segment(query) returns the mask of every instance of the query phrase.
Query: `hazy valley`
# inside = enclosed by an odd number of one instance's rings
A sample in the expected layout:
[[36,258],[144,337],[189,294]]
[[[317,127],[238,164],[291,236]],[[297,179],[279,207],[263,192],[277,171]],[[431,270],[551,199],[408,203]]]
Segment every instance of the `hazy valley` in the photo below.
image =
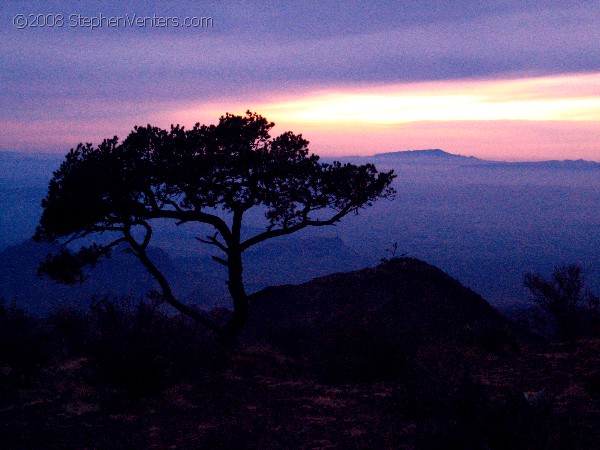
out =
[[[374,162],[379,170],[394,169],[398,175],[394,183],[397,192],[396,199],[379,201],[356,216],[347,218],[335,227],[309,230],[262,244],[246,254],[245,276],[249,293],[271,285],[305,282],[317,276],[375,265],[382,258],[405,254],[434,264],[477,292],[501,310],[508,310],[529,304],[521,282],[526,271],[548,272],[558,264],[579,263],[587,270],[589,287],[598,292],[600,286],[600,218],[600,164],[586,161],[552,161],[529,163],[496,162],[449,154],[440,150],[382,153],[371,157],[347,157],[341,159],[358,163]],[[43,258],[48,250],[27,241],[32,236],[41,212],[40,202],[45,195],[49,178],[62,159],[59,155],[2,152],[0,158],[0,261],[5,269],[0,276],[0,295],[43,315],[55,303],[85,303],[93,295],[143,294],[154,284],[134,259],[118,250],[95,271],[91,271],[89,281],[75,288],[55,285],[51,280],[36,278],[34,260]],[[207,307],[228,305],[223,269],[211,259],[212,249],[194,240],[209,231],[186,226],[157,225],[153,246],[178,294],[187,301]],[[250,228],[260,228],[264,218],[257,212],[248,221]]]

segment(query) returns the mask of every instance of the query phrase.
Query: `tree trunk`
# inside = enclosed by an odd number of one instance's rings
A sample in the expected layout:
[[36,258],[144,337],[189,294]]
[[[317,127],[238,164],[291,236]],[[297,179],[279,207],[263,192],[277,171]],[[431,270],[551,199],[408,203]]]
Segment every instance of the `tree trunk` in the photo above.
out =
[[227,341],[233,341],[237,336],[244,326],[247,320],[248,314],[248,297],[245,291],[243,280],[243,275],[242,256],[240,251],[230,249],[228,257],[228,283],[229,291],[233,301],[233,313],[230,319],[223,329],[222,334],[223,339]]

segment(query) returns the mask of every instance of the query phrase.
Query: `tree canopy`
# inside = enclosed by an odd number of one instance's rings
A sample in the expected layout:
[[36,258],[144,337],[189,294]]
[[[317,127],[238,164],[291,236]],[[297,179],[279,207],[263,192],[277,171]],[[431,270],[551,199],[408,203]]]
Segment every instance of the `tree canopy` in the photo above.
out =
[[[47,197],[42,201],[43,213],[35,235],[38,240],[57,241],[65,244],[64,252],[49,258],[39,270],[63,282],[82,281],[82,266],[91,265],[119,244],[126,244],[160,285],[163,299],[180,311],[195,318],[219,333],[235,335],[245,323],[248,302],[243,283],[242,252],[267,239],[292,233],[307,227],[332,225],[350,213],[355,213],[379,198],[391,197],[395,192],[390,184],[396,175],[392,172],[378,172],[372,164],[361,165],[334,163],[321,163],[318,156],[309,153],[307,140],[291,131],[272,138],[269,133],[274,124],[258,114],[249,112],[242,116],[227,114],[215,125],[196,125],[190,130],[178,125],[166,130],[152,126],[136,127],[122,143],[116,136],[95,147],[91,144],[80,144],[69,152],[50,182]],[[210,225],[215,232],[197,239],[214,247],[220,252],[212,258],[228,268],[228,283],[233,303],[233,316],[223,330],[198,311],[178,301],[172,293],[168,281],[146,254],[152,238],[152,222],[159,219],[172,220],[179,224],[191,222]],[[242,236],[243,215],[254,207],[264,212],[264,229],[252,236]],[[116,237],[108,243],[90,245],[72,253],[65,246],[90,234],[107,233]]]

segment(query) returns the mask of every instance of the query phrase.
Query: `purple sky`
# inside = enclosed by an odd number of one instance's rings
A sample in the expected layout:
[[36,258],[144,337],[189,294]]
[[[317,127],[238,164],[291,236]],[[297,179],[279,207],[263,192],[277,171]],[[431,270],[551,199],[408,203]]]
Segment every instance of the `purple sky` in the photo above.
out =
[[[64,152],[81,141],[95,142],[118,133],[122,138],[134,125],[149,123],[167,127],[170,123],[214,122],[225,111],[240,112],[250,108],[310,139],[316,152],[324,154],[371,153],[412,148],[440,147],[457,153],[513,159],[580,158],[600,160],[600,3],[596,1],[412,1],[367,2],[323,1],[313,2],[172,2],[2,2],[0,8],[0,150],[38,150]],[[74,25],[74,18],[135,17],[211,17],[215,26],[206,28],[123,26],[93,29]],[[391,118],[402,117],[396,110],[409,102],[412,90],[426,97],[415,120],[393,119],[383,128],[377,124],[382,108],[389,108]],[[32,21],[30,14],[63,14],[64,27],[19,28],[12,22],[18,13]],[[487,105],[473,114],[433,114],[446,104],[435,101],[449,82],[453,88],[447,104],[471,110],[474,103]],[[539,80],[551,79],[566,86],[561,95],[531,87]],[[506,95],[543,99],[547,103],[505,103]],[[364,117],[339,115],[348,102],[365,111]],[[462,102],[476,87],[483,94],[465,107]],[[523,89],[507,91],[504,87],[509,80],[521,80]],[[513,106],[519,112],[514,119],[507,113]],[[328,120],[306,121],[308,115]],[[421,111],[430,103],[432,115]],[[553,115],[540,114],[552,108]]]

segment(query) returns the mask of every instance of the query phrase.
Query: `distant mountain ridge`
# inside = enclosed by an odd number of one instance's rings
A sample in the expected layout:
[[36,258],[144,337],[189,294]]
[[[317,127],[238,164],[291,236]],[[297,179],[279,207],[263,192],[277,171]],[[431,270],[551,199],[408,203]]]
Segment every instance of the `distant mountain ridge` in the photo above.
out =
[[435,158],[454,159],[458,158],[471,159],[479,159],[474,157],[469,157],[461,155],[450,153],[440,149],[424,149],[422,150],[411,150],[399,151],[391,152],[379,153],[373,155],[374,158]]
[[45,153],[11,152],[4,151],[0,151],[0,186],[10,187],[16,185],[25,185],[29,187],[33,186],[46,188],[54,171],[58,169],[64,158],[64,155]]
[[[115,249],[111,257],[99,262],[96,268],[84,272],[88,277],[84,283],[72,285],[59,284],[44,276],[37,276],[38,267],[48,254],[54,254],[61,250],[60,246],[44,242],[38,243],[31,239],[16,245],[10,246],[0,251],[0,297],[9,302],[15,301],[22,308],[36,316],[45,316],[55,308],[61,306],[80,307],[87,308],[90,298],[107,296],[112,297],[126,296],[143,297],[147,292],[156,289],[156,284],[140,263],[130,254],[124,252],[124,247]],[[173,278],[178,276],[183,278],[182,268],[176,266],[163,250],[152,247],[150,252],[157,265]]]
[[[435,160],[441,162],[445,161],[477,163],[481,163],[490,167],[508,165],[515,167],[529,167],[533,168],[545,166],[550,166],[560,168],[576,167],[595,168],[600,168],[600,162],[581,159],[548,160],[536,161],[512,161],[492,160],[452,153],[438,148],[430,149],[414,149],[376,153],[370,156],[349,155],[337,158],[331,157],[322,157],[326,160],[333,159],[340,159],[345,160],[351,158],[382,160]],[[0,151],[0,165],[5,169],[0,176],[0,180],[11,181],[18,179],[23,179],[23,175],[19,176],[17,168],[27,165],[27,182],[41,183],[46,186],[53,171],[57,169],[64,159],[64,155],[44,152],[34,153],[35,152]]]
[[489,169],[500,168],[533,169],[550,169],[559,170],[563,169],[570,170],[600,170],[600,163],[581,159],[576,160],[555,160],[537,161],[515,162],[492,161],[478,160],[483,164],[476,164],[473,166],[481,167]]
[[578,169],[589,170],[600,169],[600,163],[581,159],[571,160],[515,161],[500,161],[483,159],[472,156],[466,156],[458,154],[450,153],[440,149],[425,149],[421,150],[409,150],[379,153],[375,154],[370,157],[362,157],[366,159],[372,158],[376,161],[389,162],[395,161],[400,162],[420,162],[425,163],[429,162],[442,163],[449,162],[488,168],[515,168],[538,169]]

